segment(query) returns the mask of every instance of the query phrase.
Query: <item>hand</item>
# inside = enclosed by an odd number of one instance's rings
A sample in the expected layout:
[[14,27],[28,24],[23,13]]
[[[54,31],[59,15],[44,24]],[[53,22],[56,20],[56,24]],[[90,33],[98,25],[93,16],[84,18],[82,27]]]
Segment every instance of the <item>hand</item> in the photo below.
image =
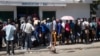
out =
[[42,34],[39,34],[39,37],[42,37]]
[[63,34],[60,34],[60,38],[62,35]]

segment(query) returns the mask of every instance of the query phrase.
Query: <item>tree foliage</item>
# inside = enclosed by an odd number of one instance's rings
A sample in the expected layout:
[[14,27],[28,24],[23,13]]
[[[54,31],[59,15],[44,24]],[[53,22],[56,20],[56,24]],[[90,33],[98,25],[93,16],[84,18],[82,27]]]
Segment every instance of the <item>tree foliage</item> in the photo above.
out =
[[96,0],[95,2],[94,0],[92,4],[90,4],[91,14],[96,14],[96,12],[98,9],[98,5],[100,5],[100,0]]

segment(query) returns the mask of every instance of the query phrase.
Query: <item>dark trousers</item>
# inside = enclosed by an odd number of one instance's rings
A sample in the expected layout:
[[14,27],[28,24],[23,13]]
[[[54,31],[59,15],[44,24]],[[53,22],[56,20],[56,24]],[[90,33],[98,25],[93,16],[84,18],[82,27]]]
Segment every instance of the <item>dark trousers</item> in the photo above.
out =
[[46,42],[45,35],[47,34],[43,33],[42,34],[43,45],[46,46]]
[[[84,29],[82,35],[83,33],[83,38],[85,41],[85,43],[89,43],[89,33],[84,32],[89,30],[88,29]],[[83,40],[82,39],[82,41],[83,41]]]
[[[10,50],[12,50],[12,54],[14,54],[14,41],[13,40],[11,41],[7,41],[7,54],[10,54]],[[11,46],[10,47],[10,45],[11,45]]]
[[20,44],[24,49],[25,47],[25,39],[26,35],[25,32],[22,32],[21,38],[20,41],[21,42]]
[[78,44],[81,36],[81,32],[75,32],[75,42],[76,44],[78,41]]
[[26,45],[25,43],[27,50],[28,48],[31,49],[32,45],[31,37],[31,33],[26,33],[26,38],[25,39]]
[[97,35],[96,40],[100,40],[100,29],[97,28]]
[[0,35],[0,50],[2,47],[2,37]]

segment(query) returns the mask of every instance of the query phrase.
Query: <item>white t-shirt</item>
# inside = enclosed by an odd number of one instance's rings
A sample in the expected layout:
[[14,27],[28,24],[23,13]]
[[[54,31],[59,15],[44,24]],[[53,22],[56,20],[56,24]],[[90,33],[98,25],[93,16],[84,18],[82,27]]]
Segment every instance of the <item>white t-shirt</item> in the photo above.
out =
[[27,23],[22,23],[20,29],[24,32],[25,32],[26,24]]
[[33,24],[27,23],[26,24],[25,32],[28,33],[32,33],[30,32],[34,31],[34,27],[31,25]]
[[53,24],[53,30],[55,30],[56,26],[56,21],[54,19]]
[[65,28],[65,22],[62,22],[62,27]]
[[89,26],[89,22],[88,21],[84,21],[82,24],[82,28],[84,31],[85,27],[85,26]]
[[16,30],[15,26],[14,26],[10,24],[9,24],[5,26],[4,26],[2,30],[4,30],[6,33],[6,40],[9,41],[14,40],[14,31]]

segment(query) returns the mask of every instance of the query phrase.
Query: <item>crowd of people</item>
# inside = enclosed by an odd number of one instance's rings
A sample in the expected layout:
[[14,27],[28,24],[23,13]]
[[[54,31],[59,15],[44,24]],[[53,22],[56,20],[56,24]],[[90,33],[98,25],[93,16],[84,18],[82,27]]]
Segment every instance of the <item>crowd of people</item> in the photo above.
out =
[[95,41],[99,41],[100,39],[100,19],[98,18],[93,18],[89,19],[85,18],[79,18],[75,20],[66,20],[54,19],[51,21],[50,22],[50,18],[48,18],[44,20],[40,20],[37,18],[21,17],[21,19],[20,20],[16,19],[14,20],[8,19],[7,22],[4,22],[0,21],[0,48],[2,48],[2,41],[4,38],[7,48],[7,54],[10,54],[9,44],[10,45],[12,46],[12,52],[14,55],[14,50],[15,46],[20,47],[23,49],[25,49],[29,51],[34,46],[50,46],[48,47],[59,45],[57,44],[62,45],[70,44],[83,43],[90,43]]

